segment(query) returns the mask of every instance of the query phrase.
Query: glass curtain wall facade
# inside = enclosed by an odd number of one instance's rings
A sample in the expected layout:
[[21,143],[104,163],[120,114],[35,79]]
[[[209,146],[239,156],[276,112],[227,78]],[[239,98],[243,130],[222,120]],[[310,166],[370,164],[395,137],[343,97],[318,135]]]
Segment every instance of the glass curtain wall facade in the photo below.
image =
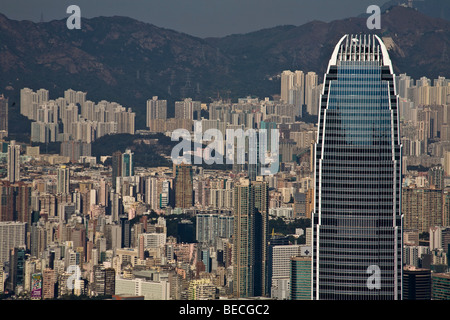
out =
[[402,238],[401,193],[401,148],[398,129],[399,125],[397,106],[397,98],[392,67],[386,48],[380,39],[374,35],[346,36],[341,38],[332,55],[324,81],[318,124],[319,128],[315,148],[315,206],[313,218],[312,298],[330,300],[395,300],[402,298]]

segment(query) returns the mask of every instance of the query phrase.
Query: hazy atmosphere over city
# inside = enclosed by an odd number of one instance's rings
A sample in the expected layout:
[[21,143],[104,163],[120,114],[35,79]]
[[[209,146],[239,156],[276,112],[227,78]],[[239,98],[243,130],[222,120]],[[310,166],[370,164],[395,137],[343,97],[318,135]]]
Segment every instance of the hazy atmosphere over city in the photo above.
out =
[[280,25],[299,25],[316,20],[328,22],[334,20],[357,16],[366,12],[367,7],[374,5],[382,6],[388,0],[315,0],[247,0],[243,1],[235,0],[134,0],[130,1],[122,0],[72,1],[38,0],[34,1],[26,0],[3,0],[2,5],[2,13],[15,20],[30,20],[39,23],[42,14],[44,21],[58,20],[67,18],[66,9],[69,5],[76,4],[82,9],[82,17],[89,18],[104,16],[126,16],[137,20],[202,38],[209,37],[220,37],[238,33],[246,33]]
[[134,0],[62,1],[1,0],[0,13],[0,304],[53,301],[141,300],[175,318],[248,316],[275,317],[302,309],[307,301],[319,300],[325,305],[331,301],[450,300],[450,18],[449,0]]

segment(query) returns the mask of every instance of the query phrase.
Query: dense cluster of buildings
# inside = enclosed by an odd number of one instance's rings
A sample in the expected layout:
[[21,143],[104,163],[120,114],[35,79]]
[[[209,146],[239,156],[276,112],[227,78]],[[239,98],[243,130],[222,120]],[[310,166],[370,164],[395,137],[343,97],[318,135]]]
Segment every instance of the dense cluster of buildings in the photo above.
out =
[[124,133],[135,134],[135,114],[129,107],[128,109],[115,102],[101,101],[97,103],[86,99],[87,92],[76,91],[69,89],[64,92],[64,96],[53,100],[49,99],[49,91],[45,89],[40,89],[35,92],[28,88],[22,88],[20,94],[20,113],[33,121],[31,125],[31,141],[45,143],[51,142],[74,141],[89,143],[105,135],[120,133]]
[[[324,299],[450,299],[450,279],[448,255],[450,248],[450,139],[447,133],[447,110],[450,105],[450,80],[441,77],[432,82],[424,77],[415,82],[405,74],[395,77],[384,45],[377,36],[361,36],[343,37],[336,47],[322,84],[314,72],[284,71],[281,75],[281,95],[273,99],[241,98],[237,102],[219,101],[206,104],[188,98],[175,103],[175,118],[167,118],[167,101],[154,97],[147,101],[147,126],[150,132],[169,135],[180,127],[193,135],[199,123],[203,131],[217,128],[225,138],[227,129],[277,129],[279,133],[279,169],[274,175],[262,175],[259,167],[249,161],[250,143],[244,146],[245,161],[220,170],[190,163],[174,163],[172,167],[143,168],[135,166],[135,155],[131,149],[111,153],[111,166],[91,157],[90,142],[103,135],[124,132],[134,133],[134,113],[114,103],[86,101],[85,93],[67,90],[63,99],[49,100],[47,90],[22,90],[21,113],[33,120],[33,141],[61,141],[61,155],[41,154],[40,148],[13,141],[1,141],[0,220],[0,292],[30,299],[57,299],[72,295],[121,299],[127,297],[155,300],[180,300],[262,298],[297,300]],[[272,219],[286,223],[302,221],[304,226],[289,234],[269,227]],[[380,276],[369,286],[367,270],[380,270]],[[318,115],[318,123],[307,123],[305,115]]]
[[[270,234],[268,225],[269,217],[290,220],[297,218],[306,219],[308,192],[299,193],[296,182],[285,172],[267,182],[261,176],[252,181],[242,172],[207,170],[196,166],[183,164],[159,168],[140,168],[134,166],[134,154],[129,150],[112,154],[112,168],[94,163],[87,167],[84,163],[52,163],[38,152],[19,152],[24,145],[13,141],[4,143],[8,150],[5,164],[8,172],[18,171],[0,182],[0,193],[3,202],[0,208],[1,232],[5,240],[0,248],[2,292],[13,292],[18,296],[36,299],[64,298],[71,294],[93,296],[125,296],[138,294],[146,299],[214,299],[220,297],[247,297],[265,295],[289,298],[290,269],[279,263],[280,259],[289,263],[292,253],[307,258],[311,251],[310,244],[294,245],[287,235]],[[176,224],[176,234],[168,236],[167,220],[177,216],[183,217]],[[236,257],[243,249],[245,253],[238,262]],[[305,170],[297,173],[301,182]],[[309,278],[308,272],[297,276]],[[283,213],[281,209],[289,210],[289,214]]]

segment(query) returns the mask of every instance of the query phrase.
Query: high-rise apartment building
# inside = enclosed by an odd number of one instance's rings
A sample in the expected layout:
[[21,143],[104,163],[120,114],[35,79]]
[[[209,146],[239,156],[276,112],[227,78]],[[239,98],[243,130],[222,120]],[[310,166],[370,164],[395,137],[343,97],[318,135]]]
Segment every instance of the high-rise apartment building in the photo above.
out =
[[98,296],[107,296],[115,294],[115,270],[112,268],[106,268],[102,265],[95,265],[93,268],[93,274],[94,278],[93,285],[94,294]]
[[444,168],[440,165],[441,166],[435,166],[431,168],[428,172],[428,177],[430,185],[433,186],[437,189],[443,189],[445,185],[444,176],[445,176],[444,172]]
[[182,101],[176,101],[175,104],[175,119],[179,119],[198,120],[200,119],[201,106],[201,102],[199,101],[194,101],[190,98],[187,98]]
[[161,120],[163,121],[167,119],[167,100],[159,100],[157,96],[155,96],[151,99],[147,100],[147,113],[146,124],[148,128],[152,129],[153,125],[152,120]]
[[429,246],[430,250],[441,249],[446,253],[448,253],[448,251],[450,243],[450,227],[445,227],[435,226],[430,228],[429,233],[429,241],[430,239]]
[[234,261],[233,268],[233,292],[235,297],[246,297],[253,296],[254,288],[254,236],[254,228],[253,209],[254,197],[249,180],[242,179],[235,187],[234,202],[235,200],[234,217],[233,252]]
[[[281,101],[284,103],[289,104],[294,106],[294,116],[302,116],[302,107],[305,102],[305,75],[303,71],[297,70],[293,72],[289,70],[286,70],[281,73]],[[289,108],[293,108],[290,105]]]
[[0,94],[0,138],[4,137],[8,135],[8,99],[4,97],[3,93],[1,96]]
[[57,193],[67,194],[69,193],[70,179],[70,171],[69,167],[64,166],[60,166],[62,167],[58,168],[57,175]]
[[319,130],[315,147],[315,207],[312,220],[313,242],[312,298],[332,300],[394,300],[402,298],[402,234],[401,195],[401,151],[397,102],[392,65],[386,47],[377,35],[344,35],[335,47],[324,80],[324,92],[320,99]]
[[145,190],[145,202],[150,205],[151,210],[156,210],[160,207],[158,206],[159,202],[159,198],[158,185],[160,184],[157,177],[147,177],[145,181],[146,181]]
[[49,268],[47,268],[43,270],[42,277],[42,299],[54,299],[57,295],[56,285],[57,281],[57,273],[56,271]]
[[305,76],[305,98],[306,111],[311,115],[317,115],[318,113],[319,101],[319,97],[320,91],[318,92],[318,79],[318,75],[314,72],[308,72]]
[[117,151],[112,154],[112,184],[113,188],[117,191],[118,190],[117,185],[117,177],[127,177],[134,176],[134,153],[130,149],[126,149],[125,153],[121,153],[120,151]]
[[235,185],[234,194],[234,222],[233,245],[234,266],[233,275],[233,292],[235,297],[267,296],[269,291],[267,272],[268,211],[268,186],[266,182],[262,181],[262,177],[258,177],[256,181],[252,182],[248,179],[243,178]]
[[9,182],[13,183],[20,180],[20,164],[19,160],[20,156],[20,145],[16,145],[16,141],[12,140],[9,145],[8,148],[8,152],[7,157],[8,161],[7,174],[7,178]]
[[26,223],[30,222],[32,209],[31,204],[31,184],[20,181],[16,183],[11,183],[7,181],[0,181],[0,195],[1,199],[0,206],[0,221],[17,221]]
[[80,141],[76,141],[70,140],[72,141],[65,141],[61,142],[60,153],[61,156],[69,157],[71,162],[77,163],[82,156],[86,156],[90,157],[92,154],[92,148],[91,143],[84,142]]
[[196,240],[201,243],[216,244],[219,238],[231,238],[233,231],[233,224],[234,216],[225,214],[205,213],[198,213],[196,216]]
[[175,170],[175,207],[180,208],[188,208],[192,207],[193,203],[193,170],[191,165],[183,164],[179,164],[181,165],[176,165]]
[[419,230],[419,233],[428,232],[431,227],[442,225],[443,217],[443,195],[442,190],[437,189],[409,187],[409,188],[402,188],[402,211],[404,218],[404,225],[405,229]]
[[290,91],[292,88],[294,84],[294,74],[291,70],[286,70],[281,73],[281,100],[286,103],[288,103],[290,98]]

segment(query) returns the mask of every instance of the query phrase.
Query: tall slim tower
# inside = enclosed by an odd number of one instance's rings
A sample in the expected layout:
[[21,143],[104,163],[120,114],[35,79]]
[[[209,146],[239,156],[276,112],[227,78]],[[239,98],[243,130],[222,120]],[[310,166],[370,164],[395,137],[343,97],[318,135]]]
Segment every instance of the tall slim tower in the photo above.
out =
[[393,70],[386,48],[377,35],[344,35],[334,49],[324,81],[324,87],[320,101],[319,127],[315,149],[315,208],[313,214],[313,240],[312,299],[343,300],[393,300],[402,298],[402,226],[401,203],[401,146],[399,136],[399,120]]
[[130,149],[126,149],[125,153],[122,154],[122,176],[125,177],[134,176],[134,154]]
[[58,168],[57,175],[57,193],[65,194],[69,194],[70,178],[70,170],[69,168],[65,166],[60,166],[62,167]]
[[235,185],[234,194],[234,223],[233,246],[233,255],[234,259],[233,268],[233,295],[238,298],[253,296],[254,288],[253,276],[254,272],[254,244],[253,235],[254,231],[253,216],[253,205],[254,201],[253,194],[251,189],[250,180],[246,179],[242,179]]
[[254,296],[269,296],[270,292],[270,285],[268,282],[268,245],[269,223],[268,213],[269,203],[268,183],[263,181],[263,177],[259,175],[253,183],[252,181],[252,187],[254,195],[255,235],[255,265]]
[[305,93],[304,100],[305,98],[306,111],[311,115],[317,115],[317,109],[316,111],[317,102],[313,100],[315,96],[314,94],[314,90],[318,85],[318,75],[314,72],[308,72],[305,76]]
[[0,137],[3,137],[8,135],[8,99],[4,97],[3,93],[1,96],[0,94]]
[[176,165],[175,170],[175,207],[180,208],[188,208],[192,207],[193,203],[193,170],[191,165],[183,164]]
[[233,250],[234,261],[233,268],[233,293],[236,298],[259,296],[268,296],[269,290],[267,272],[268,209],[268,184],[262,180],[262,177],[257,177],[256,181],[252,182],[248,179],[243,178],[235,185],[234,192],[234,217]]
[[293,86],[294,80],[294,74],[291,70],[286,70],[282,72],[281,77],[281,100],[285,103],[289,103],[289,93]]
[[20,180],[20,167],[19,163],[20,151],[20,145],[16,145],[15,141],[13,140],[9,143],[8,150],[8,160],[7,177],[8,181],[12,183],[16,182]]
[[122,175],[122,153],[119,151],[117,151],[112,154],[112,183],[113,189],[117,190],[116,188],[117,186],[116,185],[117,177],[121,177]]

